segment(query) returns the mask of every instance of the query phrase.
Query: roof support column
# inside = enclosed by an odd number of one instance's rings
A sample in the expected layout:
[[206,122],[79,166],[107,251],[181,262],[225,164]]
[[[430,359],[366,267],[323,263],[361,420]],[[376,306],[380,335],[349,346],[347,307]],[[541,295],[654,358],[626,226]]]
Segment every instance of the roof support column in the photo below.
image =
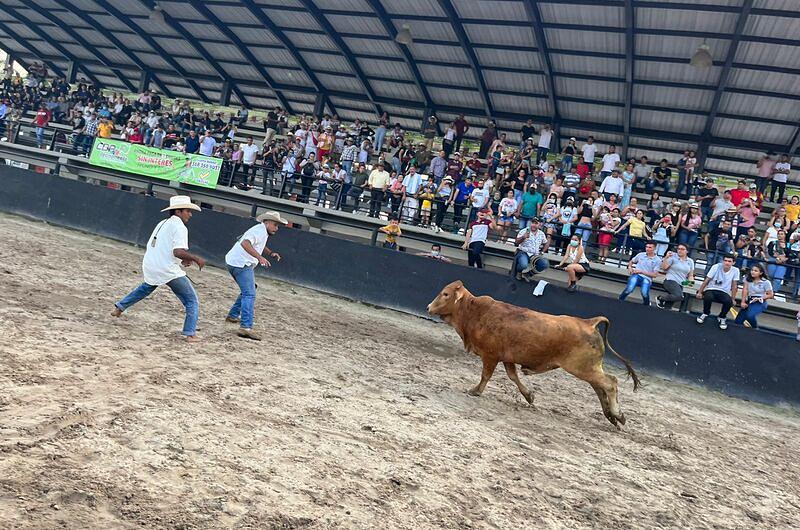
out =
[[66,79],[67,83],[71,84],[75,83],[77,79],[78,67],[79,66],[77,62],[71,59],[68,63],[66,74]]
[[150,71],[142,71],[138,82],[137,89],[140,94],[148,90],[149,90],[151,79],[152,77]]
[[316,95],[313,110],[313,115],[317,117],[321,117],[325,112],[326,95],[321,92]]
[[224,106],[230,106],[231,92],[232,92],[231,87],[230,81],[225,80],[222,85],[221,93],[220,94],[219,105]]

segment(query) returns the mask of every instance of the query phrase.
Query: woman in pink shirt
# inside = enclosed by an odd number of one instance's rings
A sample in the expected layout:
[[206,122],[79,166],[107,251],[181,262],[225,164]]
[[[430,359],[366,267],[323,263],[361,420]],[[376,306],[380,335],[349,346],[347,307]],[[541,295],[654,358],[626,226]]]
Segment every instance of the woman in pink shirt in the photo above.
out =
[[737,208],[737,212],[739,217],[739,221],[737,227],[737,238],[742,235],[747,233],[748,228],[753,227],[759,214],[759,209],[753,205],[750,199],[744,199]]
[[679,221],[678,244],[682,244],[686,245],[690,255],[697,241],[700,228],[702,224],[702,217],[699,210],[699,203],[692,202],[688,211],[681,216]]

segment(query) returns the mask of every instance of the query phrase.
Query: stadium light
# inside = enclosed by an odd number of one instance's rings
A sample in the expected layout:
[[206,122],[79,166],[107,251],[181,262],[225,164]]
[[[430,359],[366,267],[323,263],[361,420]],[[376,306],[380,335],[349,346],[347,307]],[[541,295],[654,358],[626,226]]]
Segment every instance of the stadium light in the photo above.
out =
[[164,14],[162,8],[156,3],[153,8],[149,16],[149,21],[157,23],[164,23],[165,19],[164,18]]
[[694,67],[700,69],[705,69],[710,68],[713,64],[713,59],[710,53],[710,47],[704,42],[697,48],[689,63]]
[[411,45],[413,43],[413,39],[408,25],[404,24],[401,29],[396,35],[394,40],[398,43],[407,46]]

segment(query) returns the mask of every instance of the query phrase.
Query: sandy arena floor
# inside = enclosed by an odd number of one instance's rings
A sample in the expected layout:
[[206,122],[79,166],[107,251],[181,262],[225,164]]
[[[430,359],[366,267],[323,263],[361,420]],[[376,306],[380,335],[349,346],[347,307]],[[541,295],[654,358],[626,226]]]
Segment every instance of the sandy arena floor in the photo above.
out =
[[769,408],[646,377],[647,388],[633,395],[630,380],[622,383],[620,400],[629,422],[624,432],[616,432],[604,419],[592,388],[560,371],[525,379],[536,394],[536,407],[528,407],[500,369],[480,399],[464,394],[479,379],[479,358],[464,354],[455,332],[443,325],[261,279],[256,326],[267,338],[261,343],[242,341],[222,319],[236,291],[227,274],[215,269],[189,273],[199,286],[204,343],[195,347],[178,341],[182,307],[166,288],[116,320],[109,316],[112,303],[138,283],[141,249],[15,217],[0,215],[0,528],[532,528],[796,528],[800,517],[800,420],[794,412]]

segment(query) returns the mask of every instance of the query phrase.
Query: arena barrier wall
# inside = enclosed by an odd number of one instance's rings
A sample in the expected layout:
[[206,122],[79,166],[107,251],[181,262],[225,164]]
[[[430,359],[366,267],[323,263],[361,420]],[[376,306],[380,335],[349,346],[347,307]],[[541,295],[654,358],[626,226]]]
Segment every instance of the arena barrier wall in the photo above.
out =
[[[533,285],[513,281],[507,276],[298,230],[284,229],[270,239],[269,246],[284,255],[284,260],[259,274],[362,302],[427,317],[425,308],[445,284],[460,278],[470,291],[543,312],[588,317],[606,315],[612,322],[609,338],[613,346],[641,370],[760,402],[800,404],[800,356],[796,342],[790,338],[733,326],[722,333],[712,321],[700,327],[690,315],[669,312],[586,293],[569,294],[563,289],[549,284],[541,298],[532,295]],[[144,246],[156,222],[165,216],[159,211],[167,204],[162,200],[6,166],[0,166],[0,210]],[[239,235],[252,225],[254,220],[214,211],[204,211],[193,216],[189,228],[191,250],[207,258],[212,265],[224,266],[224,256]]]

